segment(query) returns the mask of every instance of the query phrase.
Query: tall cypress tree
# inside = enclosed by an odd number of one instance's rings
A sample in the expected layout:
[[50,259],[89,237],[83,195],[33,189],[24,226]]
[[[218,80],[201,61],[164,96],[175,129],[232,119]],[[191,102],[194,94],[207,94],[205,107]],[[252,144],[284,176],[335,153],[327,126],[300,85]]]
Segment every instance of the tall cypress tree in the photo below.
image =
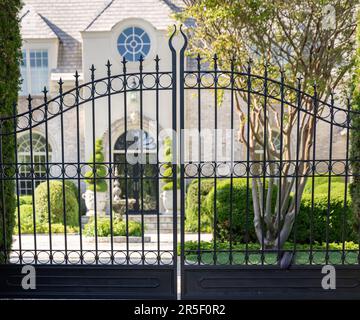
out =
[[[353,175],[353,180],[350,186],[350,192],[352,200],[353,211],[356,216],[359,224],[360,218],[360,151],[360,116],[352,113],[351,118],[352,129],[350,138],[351,140],[350,154],[352,171]],[[360,14],[358,14],[357,25],[357,49],[356,54],[355,67],[352,84],[353,86],[353,91],[352,110],[356,111],[360,111]]]
[[[21,0],[0,0],[0,117],[9,116],[13,115],[13,105],[17,100],[18,96],[20,72],[19,71],[19,63],[21,52],[21,41],[19,23],[19,11],[21,7]],[[6,253],[11,248],[12,238],[15,216],[15,190],[14,181],[8,180],[3,180],[0,184],[0,263],[6,262]],[[2,145],[2,162],[14,164],[15,160],[14,139],[13,135],[0,137]],[[4,121],[1,126],[2,132],[13,132],[13,121]]]

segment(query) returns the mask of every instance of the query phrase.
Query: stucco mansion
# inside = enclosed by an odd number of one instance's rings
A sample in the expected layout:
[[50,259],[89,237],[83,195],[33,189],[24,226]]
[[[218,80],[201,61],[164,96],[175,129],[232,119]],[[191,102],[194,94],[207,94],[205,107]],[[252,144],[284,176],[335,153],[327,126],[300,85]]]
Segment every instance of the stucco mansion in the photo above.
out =
[[[162,69],[172,71],[171,53],[168,43],[170,27],[174,24],[173,13],[180,9],[176,1],[164,0],[68,0],[64,1],[52,0],[25,0],[21,15],[21,33],[23,41],[21,69],[22,83],[18,108],[20,113],[28,109],[27,95],[31,94],[33,107],[43,103],[43,89],[45,85],[49,89],[48,98],[50,99],[58,94],[58,82],[61,77],[64,91],[72,89],[75,83],[74,72],[79,71],[79,83],[91,82],[90,66],[95,65],[96,78],[106,77],[106,62],[111,61],[113,74],[121,74],[123,67],[121,62],[124,57],[127,61],[127,73],[138,72],[140,55],[144,56],[144,70],[154,71],[156,54],[160,57],[160,65]],[[66,161],[75,161],[79,148],[82,162],[91,157],[93,151],[92,108],[86,106],[81,108],[79,116],[80,122],[78,126],[75,112],[64,113],[63,123],[65,144],[61,144],[60,117],[53,121],[49,121],[48,136],[48,149],[51,162],[61,162],[63,156]],[[106,99],[97,101],[95,115],[96,119],[95,138],[103,140],[106,162],[108,159],[108,150],[112,150],[115,159],[121,159],[123,152],[122,138],[125,132],[124,123],[124,102],[121,96],[112,98],[111,146],[109,146],[107,107]],[[144,92],[143,127],[147,134],[146,139],[151,140],[151,124],[155,119],[155,102],[154,93]],[[39,126],[33,129],[33,163],[45,162],[45,149],[44,126]],[[171,128],[171,92],[161,94],[159,103],[162,109],[159,114],[159,128]],[[127,130],[136,130],[139,125],[139,114],[137,110],[140,100],[136,93],[128,93],[128,123]],[[202,99],[202,128],[213,127],[213,117],[214,99],[212,94],[204,95]],[[197,127],[197,117],[191,117],[197,101],[190,92],[185,98],[186,122],[188,127]],[[219,110],[218,128],[228,128],[230,116],[229,98],[225,97]],[[20,134],[18,138],[18,155],[27,161],[30,157],[28,136]],[[344,135],[340,127],[334,127],[334,153],[338,151],[340,159],[344,151]],[[26,181],[21,181],[20,186],[20,194],[29,194],[31,187]],[[319,152],[326,158],[328,147],[326,143],[318,143]],[[327,142],[328,130],[324,130],[319,132]],[[80,142],[79,146],[75,137],[79,126]],[[187,57],[186,66],[190,68],[193,60]],[[150,185],[149,197],[154,197],[153,189]],[[242,147],[239,143],[236,147],[241,152]],[[226,136],[221,143],[226,145]],[[41,166],[34,170],[43,170]]]

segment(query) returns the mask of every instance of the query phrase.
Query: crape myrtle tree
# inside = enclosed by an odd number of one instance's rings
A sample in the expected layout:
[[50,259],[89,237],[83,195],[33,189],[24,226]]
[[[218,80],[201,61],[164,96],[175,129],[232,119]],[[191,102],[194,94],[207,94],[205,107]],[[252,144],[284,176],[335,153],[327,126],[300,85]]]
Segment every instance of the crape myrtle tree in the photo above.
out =
[[[19,65],[21,41],[20,35],[18,14],[21,7],[21,0],[0,0],[0,117],[11,116],[14,112],[13,108],[18,96],[19,84]],[[1,181],[0,191],[0,263],[4,262],[7,257],[2,254],[4,250],[8,251],[11,247],[12,239],[12,234],[15,216],[15,186],[12,180]],[[14,163],[15,148],[13,135],[2,136],[2,161],[5,163]],[[1,129],[4,132],[12,132],[14,124],[10,121],[5,121]]]
[[[183,0],[185,9],[176,16],[181,21],[191,21],[195,26],[190,29],[189,50],[191,55],[197,56],[211,64],[215,52],[218,57],[217,64],[220,70],[230,70],[233,64],[234,72],[248,72],[250,66],[252,74],[264,74],[273,79],[282,79],[286,84],[312,94],[316,93],[318,99],[327,101],[331,99],[333,91],[344,86],[347,77],[354,63],[353,58],[356,24],[355,12],[358,1],[352,0],[237,0]],[[314,99],[302,94],[300,98],[296,96],[296,90],[286,92],[286,98],[295,104],[300,100],[301,113],[295,108],[285,105],[282,113],[278,102],[273,99],[268,99],[265,114],[263,96],[252,94],[250,98],[250,115],[248,120],[247,99],[248,93],[244,90],[235,92],[236,111],[240,121],[238,132],[239,141],[248,147],[250,160],[256,160],[256,148],[262,148],[267,161],[277,162],[283,160],[282,177],[287,176],[292,169],[291,161],[295,151],[291,140],[295,139],[298,146],[298,159],[297,178],[267,178],[263,187],[264,179],[255,177],[251,178],[254,213],[254,226],[258,240],[267,248],[276,248],[283,245],[291,233],[300,204],[310,166],[309,162],[303,161],[311,159],[314,131],[314,108],[317,108],[317,114],[321,115],[324,106],[315,107]],[[279,86],[268,82],[268,94],[280,98]],[[234,85],[239,88],[246,88],[247,76],[237,76]],[[283,150],[279,150],[275,143],[274,131],[278,132],[281,137]],[[278,175],[277,166],[269,165],[271,176]],[[271,201],[274,192],[278,195],[275,206]],[[299,120],[299,134],[297,139],[297,124]],[[257,169],[261,177],[261,164]],[[250,134],[246,135],[249,122]],[[257,90],[263,90],[261,84]]]

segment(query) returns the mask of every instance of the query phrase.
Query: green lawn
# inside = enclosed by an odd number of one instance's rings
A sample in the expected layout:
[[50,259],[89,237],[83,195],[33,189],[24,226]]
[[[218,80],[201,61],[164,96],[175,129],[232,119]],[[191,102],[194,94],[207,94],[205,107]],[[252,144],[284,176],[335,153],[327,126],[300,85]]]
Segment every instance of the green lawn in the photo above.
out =
[[[345,251],[343,252],[341,243],[333,243],[329,244],[328,253],[328,260],[326,260],[326,244],[313,244],[311,251],[309,245],[299,244],[296,247],[296,252],[291,264],[302,265],[313,264],[317,265],[330,264],[358,264],[358,244],[348,241],[345,245]],[[246,264],[246,244],[233,244],[231,256],[228,243],[218,243],[216,253],[216,264],[223,265],[227,265],[231,264],[230,259],[232,256],[232,264],[237,265],[260,265],[264,264],[269,265],[273,265],[277,264],[277,259],[278,253],[275,251],[266,252],[261,250],[259,244],[251,243],[248,244],[248,258]],[[211,265],[215,264],[214,257],[213,242],[200,242],[200,255],[198,255],[198,247],[197,242],[193,241],[185,243],[185,253],[187,264],[197,264],[199,260],[201,264]],[[283,249],[289,252],[293,252],[294,245],[291,243],[286,243]],[[344,252],[344,260],[342,258]]]

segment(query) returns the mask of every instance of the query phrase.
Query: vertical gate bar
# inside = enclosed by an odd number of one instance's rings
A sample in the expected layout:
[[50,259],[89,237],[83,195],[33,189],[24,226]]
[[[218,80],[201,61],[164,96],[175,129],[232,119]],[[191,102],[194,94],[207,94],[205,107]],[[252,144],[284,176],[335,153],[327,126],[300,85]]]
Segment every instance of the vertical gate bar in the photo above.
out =
[[234,129],[234,94],[237,94],[234,90],[235,81],[234,74],[235,66],[234,68],[235,59],[234,56],[231,60],[231,72],[230,77],[231,89],[230,114],[231,136],[231,144],[230,149],[231,147],[230,164],[230,210],[229,214],[230,232],[230,238],[229,247],[230,251],[229,256],[229,262],[231,266],[233,263],[233,227],[232,229],[233,221],[233,179],[234,157],[234,137],[233,133]]
[[147,162],[146,158],[144,163],[143,157],[143,60],[144,60],[142,55],[140,55],[139,64],[139,79],[140,101],[140,156],[141,154],[140,163],[140,173],[139,171],[140,176],[141,210],[140,208],[141,214],[141,227],[142,233],[141,237],[142,253],[141,257],[142,265],[146,264],[145,263],[145,254],[144,233],[145,229],[144,222],[144,198],[143,194],[144,190],[143,186],[144,180],[144,175],[145,171],[144,170],[145,164]]
[[280,265],[281,252],[280,241],[281,241],[280,237],[281,231],[280,232],[281,224],[281,219],[282,211],[281,213],[282,189],[282,182],[283,176],[282,178],[283,164],[283,134],[284,112],[284,71],[285,70],[281,69],[281,75],[280,92],[281,98],[280,96],[281,101],[280,108],[281,108],[280,113],[280,146],[279,169],[279,177],[278,200],[278,227],[277,225],[278,233],[277,254],[278,262]]
[[20,200],[19,179],[19,173],[18,158],[17,137],[17,105],[15,102],[13,105],[13,125],[14,141],[15,149],[14,147],[15,159],[15,169],[16,167],[15,174],[16,184],[17,204],[17,208],[18,230],[19,252],[19,263],[21,264],[23,263],[22,250],[21,220],[20,211]]
[[198,54],[197,59],[197,78],[198,110],[198,154],[199,152],[198,159],[198,214],[198,241],[197,248],[198,252],[197,255],[198,265],[200,265],[201,261],[201,157],[201,102],[201,59],[200,54]]
[[64,229],[64,238],[65,260],[65,264],[69,263],[68,262],[67,247],[67,233],[66,200],[66,195],[65,174],[65,157],[64,152],[65,154],[64,145],[64,122],[63,115],[64,111],[63,106],[63,86],[62,88],[63,82],[61,78],[60,79],[58,83],[59,84],[60,106],[60,118],[61,124],[60,128],[61,142],[61,157],[62,165],[61,163],[62,171],[62,205],[63,209]]
[[318,107],[317,90],[317,86],[315,82],[314,86],[313,105],[313,130],[312,135],[313,133],[312,166],[312,176],[311,199],[311,205],[310,228],[310,236],[309,234],[310,242],[310,254],[309,258],[310,266],[313,262],[313,228],[314,206],[314,193],[315,183],[316,161],[316,146],[317,124],[317,113]]
[[345,166],[345,176],[344,197],[344,209],[342,217],[342,256],[341,260],[343,265],[345,262],[346,255],[345,248],[346,250],[345,245],[346,237],[345,239],[346,231],[346,221],[348,208],[347,201],[348,188],[348,184],[349,172],[348,174],[349,166],[349,153],[350,131],[350,119],[351,105],[351,101],[349,97],[347,99],[346,128],[346,145]]
[[79,229],[79,234],[80,256],[80,263],[83,264],[83,245],[82,232],[81,209],[81,205],[80,207],[81,199],[81,165],[80,160],[81,162],[80,143],[80,125],[79,102],[79,74],[77,70],[76,69],[75,76],[75,86],[76,90],[75,95],[76,119],[76,129],[77,151],[77,186],[78,184],[77,196],[79,205],[78,207]]
[[247,135],[247,141],[246,160],[247,164],[246,165],[246,210],[245,231],[245,235],[246,239],[245,246],[245,264],[248,265],[249,261],[249,232],[248,228],[249,220],[249,212],[250,206],[249,191],[250,185],[249,187],[250,171],[250,128],[251,106],[251,86],[252,88],[251,79],[251,61],[249,58],[247,69]]
[[108,170],[109,178],[109,193],[110,197],[109,201],[110,205],[110,236],[111,260],[111,264],[115,263],[114,262],[114,258],[113,227],[113,195],[112,184],[113,174],[112,176],[113,171],[112,148],[112,138],[111,140],[112,131],[111,112],[112,114],[111,97],[111,64],[109,60],[108,60],[106,65],[107,69],[107,88],[108,110],[108,138],[109,166]]
[[51,205],[50,200],[51,202],[50,191],[50,172],[49,161],[50,163],[49,156],[49,151],[48,144],[49,146],[48,137],[48,111],[47,90],[45,86],[43,91],[44,95],[45,113],[44,117],[45,125],[45,141],[46,147],[45,145],[46,161],[46,174],[47,202],[48,215],[49,235],[49,242],[50,260],[50,264],[54,263],[53,262],[52,241],[52,233],[51,212]]
[[331,196],[331,186],[332,166],[332,162],[333,140],[333,136],[334,114],[334,94],[335,93],[331,92],[331,99],[330,114],[331,118],[330,129],[329,153],[328,174],[328,184],[327,205],[326,226],[326,253],[325,260],[327,265],[329,261],[329,232],[330,218],[331,200],[330,202]]
[[96,160],[96,133],[95,102],[95,68],[93,64],[90,69],[91,73],[91,91],[92,113],[92,139],[93,155],[93,159],[92,163],[93,167],[94,193],[94,211],[95,245],[95,263],[98,264],[99,257],[98,256],[98,231],[97,227],[98,223],[97,218],[97,193],[96,189],[97,185],[97,168],[98,164]]
[[[179,109],[180,135],[178,135],[180,138],[180,157],[175,157],[175,159],[180,159],[180,182],[181,196],[180,200],[181,222],[181,270],[181,292],[183,296],[185,289],[185,285],[184,278],[185,274],[184,270],[185,258],[185,192],[184,163],[184,143],[183,130],[185,125],[184,90],[185,79],[184,74],[184,62],[185,58],[184,54],[187,46],[187,38],[185,34],[182,29],[182,26],[180,26],[180,31],[184,42],[182,48],[180,49],[179,76]],[[173,48],[173,60],[172,58],[173,66],[174,83],[173,88],[173,130],[176,130],[177,126],[176,111],[176,52]],[[173,164],[173,175],[173,179],[176,179],[176,172],[174,172],[176,169],[176,164]],[[176,195],[173,201],[174,208],[177,208]],[[176,254],[176,247],[174,247],[174,254]],[[177,219],[175,214],[174,218],[176,223]],[[176,241],[176,237],[174,237],[174,241]],[[176,152],[176,145],[174,149]],[[175,185],[173,189],[175,191]]]
[[156,91],[155,92],[155,97],[156,119],[156,157],[157,169],[158,167],[156,182],[157,180],[156,187],[156,203],[157,225],[157,264],[160,265],[160,216],[159,191],[160,185],[159,176],[159,62],[160,60],[158,55],[156,55],[155,62],[155,73],[156,71],[155,87]]
[[0,169],[1,177],[0,175],[1,185],[1,197],[2,219],[3,240],[3,244],[4,264],[6,264],[8,259],[7,242],[6,235],[7,231],[6,224],[6,219],[5,198],[5,185],[4,187],[5,176],[4,171],[5,171],[4,167],[3,146],[3,135],[4,137],[3,128],[3,122],[4,121],[0,120],[0,163],[1,171]]
[[[263,218],[262,219],[262,225],[261,248],[261,264],[264,265],[265,259],[264,250],[265,234],[265,224],[266,198],[265,196],[266,192],[266,174],[267,152],[267,124],[268,126],[267,118],[267,114],[268,82],[268,66],[266,61],[265,65],[264,76],[264,84],[263,88],[264,94],[264,118],[263,147],[264,152],[263,155],[263,170],[262,168],[263,174],[263,190],[262,188],[263,195],[262,208],[263,206],[262,214]],[[270,186],[267,187],[270,188]]]
[[214,218],[213,245],[213,261],[215,266],[217,263],[217,204],[217,149],[217,136],[218,118],[218,114],[217,110],[218,106],[217,101],[218,98],[217,93],[217,87],[218,83],[217,76],[218,76],[217,71],[217,63],[218,59],[216,53],[213,58],[214,62],[214,124],[215,134],[214,139],[215,137],[214,148]]
[[[173,262],[174,277],[173,275],[174,290],[175,298],[177,295],[177,279],[178,275],[177,273],[178,269],[177,240],[177,209],[178,211],[177,202],[177,152],[176,148],[177,144],[176,142],[177,116],[177,66],[176,51],[172,43],[173,38],[176,32],[176,25],[174,25],[174,30],[172,34],[169,39],[168,43],[171,51],[171,57],[172,67],[171,71],[172,111],[172,129],[173,131],[171,148],[172,146],[172,170],[173,192],[173,255]],[[181,260],[183,255],[183,247],[181,247]],[[181,263],[181,277],[183,272]],[[181,174],[181,168],[180,170],[180,176]],[[182,216],[182,210],[181,213]]]
[[[128,201],[128,177],[127,154],[127,142],[126,138],[127,132],[127,71],[126,64],[127,62],[124,56],[122,61],[123,69],[123,86],[124,100],[123,98],[124,106],[124,120],[125,142],[125,162],[124,166],[125,166],[124,170],[125,188],[125,205],[126,227],[126,264],[128,265],[130,261],[129,248],[129,224]],[[118,172],[118,174],[122,174],[120,173]]]
[[295,212],[293,232],[294,233],[293,242],[294,242],[293,251],[294,256],[295,256],[297,244],[296,234],[297,230],[297,217],[299,202],[298,196],[299,192],[299,185],[298,187],[299,181],[299,164],[300,144],[301,140],[300,133],[301,103],[301,80],[302,79],[298,78],[297,89],[296,88],[297,100],[297,116],[296,139],[296,153],[295,176]]
[[34,261],[36,265],[37,263],[37,241],[36,226],[36,222],[35,201],[35,189],[34,174],[33,153],[33,144],[32,123],[32,98],[30,94],[28,96],[28,106],[29,122],[29,126],[30,158],[30,163],[31,171],[30,169],[31,185],[32,206],[33,212],[33,223],[34,231],[33,229],[34,241]]

